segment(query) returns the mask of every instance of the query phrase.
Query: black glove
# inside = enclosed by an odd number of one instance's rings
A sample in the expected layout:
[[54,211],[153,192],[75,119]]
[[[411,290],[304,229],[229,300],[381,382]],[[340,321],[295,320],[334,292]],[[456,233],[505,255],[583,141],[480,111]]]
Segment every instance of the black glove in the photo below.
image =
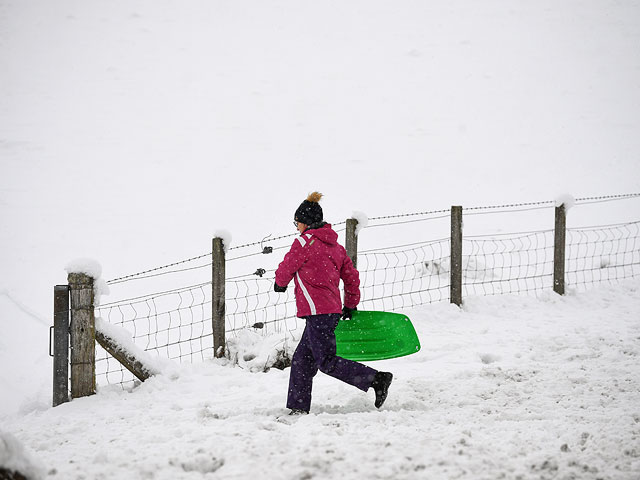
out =
[[349,308],[345,306],[342,310],[342,314],[341,318],[344,320],[351,320],[353,312],[357,310],[357,308]]
[[282,287],[280,286],[276,283],[274,283],[274,290],[275,292],[282,293],[286,291],[287,289],[287,287],[286,286]]

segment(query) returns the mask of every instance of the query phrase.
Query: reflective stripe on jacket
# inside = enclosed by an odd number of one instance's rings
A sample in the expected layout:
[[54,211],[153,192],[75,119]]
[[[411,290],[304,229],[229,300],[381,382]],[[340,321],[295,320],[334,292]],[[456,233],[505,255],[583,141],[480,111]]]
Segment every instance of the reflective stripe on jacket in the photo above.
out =
[[343,279],[345,295],[344,305],[349,308],[355,308],[360,300],[359,275],[345,249],[337,243],[338,236],[328,223],[319,228],[308,230],[295,239],[290,249],[276,270],[275,279],[276,284],[283,287],[288,285],[293,278],[295,283],[295,293],[298,317],[342,312],[342,303],[340,291],[340,280]]

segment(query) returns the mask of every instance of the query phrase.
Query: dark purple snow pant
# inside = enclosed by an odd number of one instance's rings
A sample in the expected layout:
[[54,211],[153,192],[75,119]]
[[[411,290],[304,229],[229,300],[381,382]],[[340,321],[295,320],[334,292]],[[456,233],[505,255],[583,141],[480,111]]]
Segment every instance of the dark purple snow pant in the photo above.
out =
[[319,370],[324,373],[365,391],[370,387],[377,371],[362,364],[336,356],[336,340],[334,331],[337,326],[341,316],[340,314],[325,314],[305,317],[306,321],[306,326],[300,342],[293,355],[290,376],[288,393],[287,408],[304,410],[308,412],[310,409],[313,378]]

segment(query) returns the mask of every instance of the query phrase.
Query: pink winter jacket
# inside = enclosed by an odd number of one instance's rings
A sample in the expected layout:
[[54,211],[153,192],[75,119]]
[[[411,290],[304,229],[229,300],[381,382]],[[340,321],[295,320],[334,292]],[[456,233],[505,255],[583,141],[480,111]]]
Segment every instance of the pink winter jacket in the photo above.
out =
[[295,293],[298,317],[313,315],[337,313],[342,313],[342,304],[339,285],[341,279],[343,280],[345,294],[344,305],[349,308],[355,308],[360,300],[359,275],[351,260],[347,255],[345,248],[337,243],[338,236],[328,223],[322,227],[306,231],[298,237],[276,270],[275,283],[282,287],[287,286],[293,277],[295,281]]

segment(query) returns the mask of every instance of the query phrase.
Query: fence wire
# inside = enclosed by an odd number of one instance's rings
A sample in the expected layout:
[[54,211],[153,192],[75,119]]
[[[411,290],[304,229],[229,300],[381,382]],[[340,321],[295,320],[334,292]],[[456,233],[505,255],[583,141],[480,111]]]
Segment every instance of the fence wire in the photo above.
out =
[[358,268],[361,280],[361,308],[365,310],[377,310],[396,311],[400,309],[447,300],[449,296],[449,279],[445,272],[450,252],[450,239],[444,239],[411,246],[363,252],[358,254]]
[[[145,351],[153,352],[162,357],[182,362],[202,361],[213,356],[213,344],[211,314],[211,288],[207,284],[127,302],[111,304],[96,308],[96,316],[126,330],[132,335],[134,343]],[[115,383],[125,384],[132,381],[134,377],[117,361],[101,348],[96,348],[96,378],[108,384]]]
[[241,330],[251,328],[264,334],[281,333],[292,331],[298,329],[300,325],[299,320],[296,316],[296,307],[292,284],[285,293],[277,293],[273,291],[274,277],[238,280],[226,282],[226,313],[225,317],[226,333],[234,335]]
[[536,294],[553,288],[554,231],[540,231],[530,233],[488,238],[463,238],[463,295],[491,295],[516,293],[521,294]]
[[640,221],[617,225],[579,229],[567,229],[566,283],[574,288],[583,290],[591,286],[603,283],[613,283],[640,275]]
[[[97,316],[130,332],[136,345],[146,351],[180,362],[194,362],[212,359],[213,353],[211,281],[180,288],[175,288],[105,304],[96,309]],[[357,252],[361,284],[361,308],[367,310],[399,311],[419,305],[447,301],[450,297],[450,239],[446,238]],[[295,235],[285,235],[237,247],[227,254],[227,273],[235,271],[226,281],[226,336],[234,336],[247,329],[266,335],[290,333],[301,328],[305,322],[297,319],[293,283],[284,295],[273,291],[275,267]],[[464,236],[463,241],[463,295],[527,294],[536,296],[553,289],[554,230],[485,236]],[[569,288],[584,289],[605,282],[615,282],[640,275],[640,222],[566,230],[566,284]],[[133,280],[165,280],[168,274],[206,275],[211,267],[211,253],[109,281],[115,287]],[[126,387],[134,383],[134,377],[98,346],[96,356],[96,373],[99,384],[120,384]],[[448,211],[438,210],[390,217],[376,217],[377,226],[391,226],[401,223],[443,219]],[[529,209],[550,208],[551,201],[525,204],[470,208],[470,215],[502,213],[508,209]],[[610,201],[630,196],[615,196],[577,199],[585,203]],[[269,250],[279,255],[263,255]],[[196,266],[184,265],[199,260]]]

